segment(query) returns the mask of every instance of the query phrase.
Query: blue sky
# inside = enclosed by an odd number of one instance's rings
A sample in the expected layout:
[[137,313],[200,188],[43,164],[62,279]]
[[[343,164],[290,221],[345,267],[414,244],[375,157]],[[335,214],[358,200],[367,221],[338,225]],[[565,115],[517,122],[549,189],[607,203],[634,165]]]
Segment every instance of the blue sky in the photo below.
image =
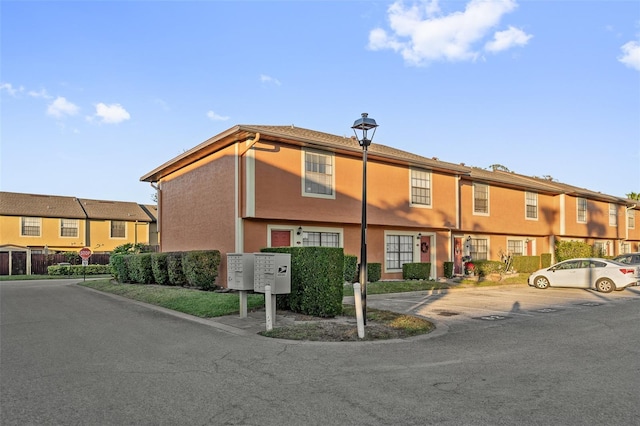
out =
[[150,203],[153,189],[139,177],[205,140],[237,124],[293,125],[339,135],[352,135],[351,124],[365,111],[380,124],[374,142],[441,160],[486,168],[497,163],[524,175],[549,176],[561,182],[617,196],[640,191],[640,3],[636,1],[549,1],[481,0],[412,2],[372,1],[39,1],[0,1],[1,190],[7,191]]

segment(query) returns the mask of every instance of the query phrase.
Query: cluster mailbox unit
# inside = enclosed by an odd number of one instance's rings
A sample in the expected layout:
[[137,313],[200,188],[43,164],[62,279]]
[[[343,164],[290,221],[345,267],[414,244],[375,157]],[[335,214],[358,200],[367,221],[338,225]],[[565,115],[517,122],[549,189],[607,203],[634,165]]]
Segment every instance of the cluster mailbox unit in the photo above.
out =
[[247,314],[247,291],[253,291],[261,293],[267,293],[267,286],[269,286],[271,297],[269,301],[265,300],[273,312],[266,312],[275,319],[275,298],[277,294],[289,294],[291,290],[291,255],[287,253],[229,253],[227,257],[227,288],[234,290],[238,290],[240,294],[240,316],[244,318]]

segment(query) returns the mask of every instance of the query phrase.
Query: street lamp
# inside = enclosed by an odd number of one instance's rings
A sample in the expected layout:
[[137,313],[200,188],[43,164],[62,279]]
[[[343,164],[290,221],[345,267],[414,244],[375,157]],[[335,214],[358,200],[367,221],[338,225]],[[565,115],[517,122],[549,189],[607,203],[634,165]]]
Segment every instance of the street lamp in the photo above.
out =
[[[362,299],[363,319],[364,325],[366,325],[366,296],[367,274],[367,249],[366,245],[367,219],[366,211],[367,207],[367,180],[366,176],[367,164],[367,151],[373,137],[378,126],[375,120],[368,117],[368,113],[362,113],[360,118],[354,122],[352,128],[360,145],[363,150],[363,168],[362,191],[362,208],[361,231],[361,247],[359,271],[359,278],[361,286]],[[368,136],[368,130],[374,129],[370,139]],[[357,130],[361,131],[362,137],[359,137]]]

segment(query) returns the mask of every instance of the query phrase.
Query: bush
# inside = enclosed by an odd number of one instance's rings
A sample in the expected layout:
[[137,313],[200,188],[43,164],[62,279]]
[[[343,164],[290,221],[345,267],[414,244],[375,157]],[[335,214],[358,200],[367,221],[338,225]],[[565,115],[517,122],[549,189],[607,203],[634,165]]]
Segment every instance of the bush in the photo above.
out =
[[175,286],[184,286],[187,284],[187,280],[183,270],[182,264],[182,260],[183,252],[167,252],[167,272],[169,280],[169,284]]
[[186,251],[182,257],[182,268],[187,281],[189,285],[204,290],[211,290],[217,288],[216,281],[222,254],[217,250]]
[[514,256],[512,265],[514,270],[520,273],[529,273],[534,272],[540,268],[540,256]]
[[454,274],[454,262],[447,261],[445,262],[444,263],[444,274],[445,278],[453,278]]
[[153,283],[154,279],[152,267],[152,258],[151,260],[152,253],[140,253],[142,254],[131,255],[129,262],[129,276],[132,281],[141,284],[149,284]]
[[291,294],[277,297],[277,306],[281,309],[289,309],[293,311],[320,317],[333,317],[342,313],[342,304],[344,285],[344,267],[345,263],[343,249],[326,247],[283,247],[279,248],[266,248],[261,250],[262,252],[285,253],[291,254]]
[[430,275],[431,263],[404,263],[403,266],[403,279],[408,280],[425,280],[429,279]]
[[344,255],[344,281],[350,283],[357,282],[358,278],[357,276],[358,264],[357,256],[353,255]]
[[552,257],[551,253],[545,253],[541,254],[541,268],[547,268],[551,266],[552,261]]
[[133,255],[117,254],[111,254],[109,264],[110,272],[119,283],[127,283],[131,282],[129,274],[129,258]]
[[381,278],[381,263],[368,263],[367,266],[367,278],[368,282],[376,282],[380,280]]
[[70,276],[98,275],[111,274],[109,265],[89,265],[85,266],[79,265],[52,265],[47,267],[48,275],[55,276]]
[[154,282],[159,285],[169,285],[169,278],[167,266],[167,253],[153,253],[151,257]]
[[477,260],[479,261],[474,261],[475,268],[475,272],[478,276],[483,277],[493,273],[501,273],[505,271],[505,263],[501,261]]
[[555,248],[556,254],[556,262],[560,262],[566,260],[575,258],[588,257],[592,255],[593,250],[592,246],[588,245],[587,243],[575,241],[564,241],[556,240]]

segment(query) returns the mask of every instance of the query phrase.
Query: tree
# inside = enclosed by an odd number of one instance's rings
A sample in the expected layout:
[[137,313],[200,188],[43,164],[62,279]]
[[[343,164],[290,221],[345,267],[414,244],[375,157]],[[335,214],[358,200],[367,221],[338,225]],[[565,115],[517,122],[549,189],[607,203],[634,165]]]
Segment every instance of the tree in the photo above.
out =
[[628,193],[625,195],[630,199],[635,200],[639,200],[640,202],[640,193],[632,192]]
[[494,171],[499,171],[510,172],[510,171],[506,166],[499,164],[493,164],[488,167],[490,168]]

